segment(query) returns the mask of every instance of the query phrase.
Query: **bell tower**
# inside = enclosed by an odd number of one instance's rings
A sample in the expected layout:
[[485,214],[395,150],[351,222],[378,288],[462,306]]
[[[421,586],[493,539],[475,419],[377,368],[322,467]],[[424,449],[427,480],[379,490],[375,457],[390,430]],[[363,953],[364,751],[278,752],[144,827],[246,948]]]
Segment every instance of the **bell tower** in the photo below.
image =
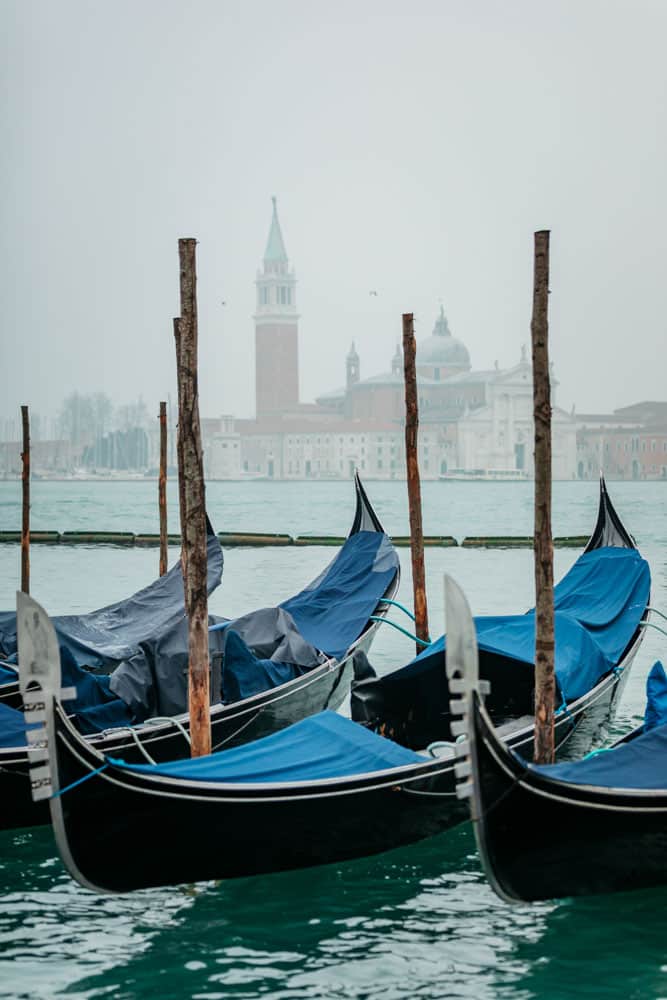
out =
[[255,319],[256,418],[276,416],[297,407],[299,403],[298,360],[298,314],[296,308],[296,277],[290,266],[278,217],[276,197],[274,195],[271,225],[261,268],[257,273],[256,284],[257,291]]
[[353,341],[349,352],[346,358],[346,384],[347,388],[360,381],[360,360]]

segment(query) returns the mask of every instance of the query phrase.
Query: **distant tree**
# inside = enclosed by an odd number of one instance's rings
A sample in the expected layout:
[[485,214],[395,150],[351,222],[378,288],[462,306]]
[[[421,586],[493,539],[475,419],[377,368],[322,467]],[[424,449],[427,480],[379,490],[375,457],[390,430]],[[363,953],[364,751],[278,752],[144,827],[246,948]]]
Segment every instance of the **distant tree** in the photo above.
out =
[[144,428],[149,424],[148,411],[146,405],[141,395],[136,401],[118,408],[116,422],[119,429],[124,430],[128,430],[136,428]]
[[58,419],[59,435],[76,445],[86,445],[90,444],[103,435],[105,430],[110,424],[113,411],[113,406],[110,399],[105,393],[83,394],[74,391],[64,401],[61,407]]

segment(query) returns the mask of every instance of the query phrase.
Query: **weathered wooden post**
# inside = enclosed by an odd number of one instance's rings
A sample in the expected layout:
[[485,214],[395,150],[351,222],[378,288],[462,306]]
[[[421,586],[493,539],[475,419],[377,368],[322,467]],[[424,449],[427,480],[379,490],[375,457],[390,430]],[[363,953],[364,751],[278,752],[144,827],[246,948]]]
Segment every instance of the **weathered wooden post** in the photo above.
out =
[[29,595],[30,575],[30,443],[29,420],[29,409],[27,405],[21,405],[22,423],[22,450],[21,454],[22,466],[22,520],[21,543],[21,591]]
[[[176,426],[176,460],[178,469],[180,470],[183,466],[182,447],[182,441],[180,433],[180,408]],[[184,477],[180,475],[179,471],[178,481],[179,507],[179,523],[182,523],[183,512],[185,509],[184,491],[185,483]],[[179,318],[173,318],[173,329],[175,341],[177,364],[180,357],[181,344],[180,335]],[[186,551],[183,541],[183,537],[181,535],[181,552],[180,556],[181,560],[183,574],[185,573]],[[178,392],[177,394],[177,405],[178,403]]]
[[166,492],[167,470],[167,424],[166,401],[161,401],[159,405],[160,449],[160,461],[158,487],[160,546],[160,553],[159,570],[160,576],[167,572],[168,552],[168,538]]
[[[403,314],[403,350],[406,410],[405,441],[411,547],[411,553],[416,636],[424,642],[428,641],[428,617],[425,584],[424,551],[420,485],[418,461],[418,397],[415,360],[416,348],[414,333],[414,314]],[[417,653],[422,650],[424,646],[417,643]]]
[[550,231],[539,231],[534,234],[534,277],[533,308],[531,324],[535,447],[534,457],[535,511],[534,551],[536,601],[535,642],[535,727],[534,760],[538,763],[552,763],[554,756],[555,650],[553,576],[553,548],[551,524],[551,484],[552,478],[550,377],[548,343],[549,245]]
[[189,702],[191,753],[193,757],[211,753],[207,584],[207,548],[204,480],[198,397],[197,355],[198,343],[196,285],[196,240],[191,238],[179,239],[180,289],[181,317],[175,324],[179,415],[178,426],[178,449],[180,512],[184,577],[185,604],[189,625]]

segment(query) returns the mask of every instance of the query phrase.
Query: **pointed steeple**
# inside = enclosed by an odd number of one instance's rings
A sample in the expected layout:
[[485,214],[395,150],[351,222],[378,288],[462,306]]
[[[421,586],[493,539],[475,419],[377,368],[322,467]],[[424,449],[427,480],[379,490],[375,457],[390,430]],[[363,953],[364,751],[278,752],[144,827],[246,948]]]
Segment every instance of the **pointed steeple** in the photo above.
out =
[[359,382],[360,376],[360,360],[353,341],[349,352],[346,359],[346,384],[348,388],[353,384]]
[[287,265],[288,258],[282,234],[277,212],[277,201],[276,196],[272,196],[273,210],[271,225],[264,256],[265,263],[272,262],[279,262]]

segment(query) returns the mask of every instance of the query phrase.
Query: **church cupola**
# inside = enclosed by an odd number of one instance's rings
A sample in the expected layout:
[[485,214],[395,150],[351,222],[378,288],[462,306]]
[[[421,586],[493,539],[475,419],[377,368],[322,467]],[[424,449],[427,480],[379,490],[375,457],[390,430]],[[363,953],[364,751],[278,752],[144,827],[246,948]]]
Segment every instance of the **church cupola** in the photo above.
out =
[[346,384],[347,388],[354,384],[358,383],[360,379],[360,360],[353,341],[349,352],[346,359]]

